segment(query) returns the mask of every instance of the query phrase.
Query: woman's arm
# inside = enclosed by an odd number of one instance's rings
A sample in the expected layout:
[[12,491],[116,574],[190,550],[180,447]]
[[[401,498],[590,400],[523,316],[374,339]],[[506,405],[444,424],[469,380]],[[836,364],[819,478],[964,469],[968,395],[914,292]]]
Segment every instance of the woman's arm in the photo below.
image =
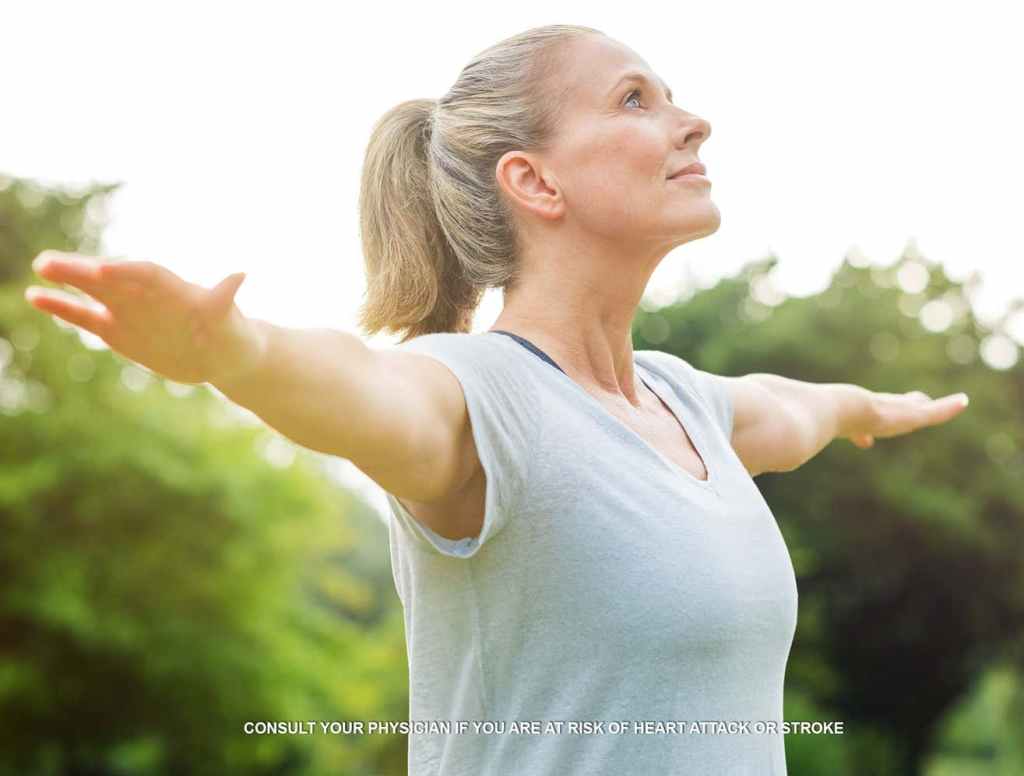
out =
[[46,250],[32,263],[36,273],[47,280],[72,286],[91,296],[100,306],[55,289],[30,287],[24,296],[33,306],[97,335],[117,353],[169,379],[186,383],[209,383],[287,437],[305,447],[349,459],[384,488],[411,501],[431,502],[459,490],[479,468],[462,387],[455,376],[441,363],[421,354],[372,350],[355,335],[327,329],[288,329],[242,315],[233,300],[245,274],[235,273],[210,290],[188,282],[161,265],[146,261],[103,261],[96,257]]
[[897,394],[874,392],[856,385],[841,383],[809,383],[771,374],[756,373],[739,377],[714,376],[723,382],[733,403],[734,421],[731,442],[738,456],[752,476],[765,472],[785,472],[794,470],[815,456],[835,438],[847,438],[862,448],[872,447],[875,437],[889,437],[948,421],[967,406],[967,397],[961,393],[933,400],[920,391]]
[[[268,425],[298,444],[316,451],[352,459],[360,451],[373,452],[373,436],[369,423],[376,418],[372,403],[374,382],[380,378],[374,351],[355,335],[340,331],[319,328],[301,329],[282,327],[263,320],[249,319],[258,355],[248,369],[223,377],[214,377],[208,381],[234,403],[251,411]],[[402,413],[401,402],[395,412]]]
[[463,390],[454,375],[440,363],[420,354],[371,349],[356,335],[324,328],[296,329],[277,326],[258,319],[251,319],[259,333],[260,355],[249,370],[228,378],[209,381],[229,399],[253,412],[267,424],[303,447],[348,459],[380,485],[401,498],[422,502],[434,501],[455,492],[467,482],[478,466]]

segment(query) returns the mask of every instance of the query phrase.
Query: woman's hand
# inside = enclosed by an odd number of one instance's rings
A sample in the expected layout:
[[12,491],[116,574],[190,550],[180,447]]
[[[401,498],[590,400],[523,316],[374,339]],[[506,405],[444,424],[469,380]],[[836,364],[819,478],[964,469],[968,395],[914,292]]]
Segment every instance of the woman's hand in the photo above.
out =
[[902,394],[885,393],[868,391],[866,409],[851,423],[851,427],[843,430],[841,436],[848,438],[857,446],[863,449],[872,447],[876,438],[896,436],[922,428],[947,422],[964,410],[969,402],[965,393],[959,393],[935,399],[920,391],[913,391]]
[[149,261],[103,261],[97,258],[46,249],[33,261],[33,270],[46,280],[74,286],[103,304],[99,308],[78,297],[52,289],[30,286],[24,296],[33,306],[97,335],[118,353],[175,382],[202,383],[243,373],[257,364],[263,347],[257,326],[238,311],[233,299],[246,274],[233,273],[211,290],[187,282],[163,266]]

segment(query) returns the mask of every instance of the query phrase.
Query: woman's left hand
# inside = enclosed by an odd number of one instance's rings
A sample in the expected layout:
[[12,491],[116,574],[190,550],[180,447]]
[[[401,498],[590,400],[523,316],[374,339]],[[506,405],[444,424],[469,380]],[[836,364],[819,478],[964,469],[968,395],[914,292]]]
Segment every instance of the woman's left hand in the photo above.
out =
[[962,412],[968,404],[968,396],[962,392],[935,399],[920,391],[912,391],[901,394],[869,392],[866,412],[853,423],[853,428],[845,429],[841,435],[863,449],[872,448],[875,438],[891,437],[911,432],[924,427],[945,423]]

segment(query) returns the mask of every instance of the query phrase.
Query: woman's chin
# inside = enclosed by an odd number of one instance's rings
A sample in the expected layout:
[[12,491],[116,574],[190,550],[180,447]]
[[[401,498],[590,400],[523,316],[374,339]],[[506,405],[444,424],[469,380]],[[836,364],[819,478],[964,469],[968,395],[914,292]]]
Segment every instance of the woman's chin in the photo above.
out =
[[721,214],[717,207],[714,203],[710,203],[710,208],[705,208],[703,213],[690,213],[684,224],[679,225],[683,237],[682,242],[686,242],[708,236],[716,232],[721,224]]

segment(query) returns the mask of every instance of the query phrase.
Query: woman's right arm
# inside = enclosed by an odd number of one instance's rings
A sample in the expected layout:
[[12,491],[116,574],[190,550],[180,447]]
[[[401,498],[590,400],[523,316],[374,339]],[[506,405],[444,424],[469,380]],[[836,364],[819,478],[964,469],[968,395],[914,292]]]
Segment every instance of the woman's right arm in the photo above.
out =
[[249,409],[270,426],[302,446],[349,459],[385,489],[412,502],[437,502],[456,494],[480,468],[460,381],[445,366],[422,354],[371,349],[355,335],[328,329],[290,329],[243,316],[233,300],[245,274],[235,273],[210,290],[188,282],[166,268],[149,261],[103,261],[95,257],[46,250],[32,263],[36,273],[47,280],[72,286],[91,296],[101,307],[55,289],[30,287],[25,298],[38,309],[59,317],[102,338],[115,352],[169,379],[187,383],[209,382],[234,402]]
[[262,335],[261,355],[250,370],[229,379],[210,381],[229,399],[259,416],[266,424],[303,447],[346,458],[386,490],[409,501],[432,502],[454,493],[468,481],[478,466],[462,388],[453,374],[442,364],[421,354],[369,348],[357,335],[330,329],[290,329],[252,318]]

